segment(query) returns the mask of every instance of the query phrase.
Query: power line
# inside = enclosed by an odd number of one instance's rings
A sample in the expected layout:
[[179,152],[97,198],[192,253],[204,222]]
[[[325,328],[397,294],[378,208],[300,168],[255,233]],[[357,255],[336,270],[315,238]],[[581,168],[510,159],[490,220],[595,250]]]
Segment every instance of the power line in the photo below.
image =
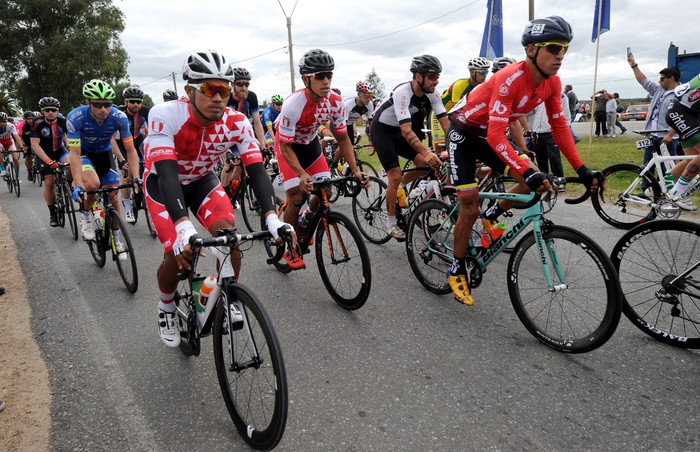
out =
[[233,62],[230,64],[236,64],[242,62],[247,61],[267,55],[271,53],[277,52],[277,51],[286,49],[289,46],[282,46],[284,47],[277,48],[255,56]]
[[164,76],[147,83],[139,85],[141,86],[141,87],[149,85],[164,79],[172,77],[172,73],[170,73]]
[[298,46],[313,47],[326,47],[341,46],[365,42],[382,38],[393,35],[415,28],[419,27],[428,23],[436,21],[453,13],[471,6],[482,1],[483,0],[475,0],[475,1],[431,19],[409,27],[385,34],[377,36],[349,42],[332,44],[322,43],[324,44],[294,44]]

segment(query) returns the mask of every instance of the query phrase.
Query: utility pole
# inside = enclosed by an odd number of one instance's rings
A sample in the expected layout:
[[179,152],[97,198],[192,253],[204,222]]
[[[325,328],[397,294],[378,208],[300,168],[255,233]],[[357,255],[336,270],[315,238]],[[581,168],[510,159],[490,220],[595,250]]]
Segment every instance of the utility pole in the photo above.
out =
[[291,13],[288,17],[280,1],[280,0],[277,1],[284,14],[286,18],[288,35],[288,46],[289,60],[290,74],[291,92],[295,92],[295,73],[294,68],[293,49],[291,29],[291,18],[298,3],[298,0],[295,3]]
[[171,74],[173,82],[174,90],[177,95],[177,87],[175,75],[175,72],[172,72]]

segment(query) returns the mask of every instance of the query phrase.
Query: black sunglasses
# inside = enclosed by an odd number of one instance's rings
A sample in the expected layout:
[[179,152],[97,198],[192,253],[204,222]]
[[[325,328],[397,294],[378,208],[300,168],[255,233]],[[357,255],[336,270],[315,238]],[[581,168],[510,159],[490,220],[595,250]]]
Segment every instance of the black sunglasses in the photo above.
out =
[[59,110],[56,108],[43,108],[42,111],[51,112],[56,112]]
[[107,109],[111,108],[112,104],[112,102],[90,102],[90,105],[98,109]]
[[250,83],[248,82],[235,82],[235,85],[239,87],[249,87]]
[[312,74],[309,75],[313,76],[313,78],[317,80],[332,79],[333,77],[333,72],[331,71],[323,71],[325,72],[320,72]]

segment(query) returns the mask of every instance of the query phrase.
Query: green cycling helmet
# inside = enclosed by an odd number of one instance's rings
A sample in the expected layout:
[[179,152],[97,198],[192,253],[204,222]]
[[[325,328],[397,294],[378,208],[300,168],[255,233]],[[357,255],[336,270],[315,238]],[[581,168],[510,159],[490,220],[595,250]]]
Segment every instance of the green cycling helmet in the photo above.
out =
[[277,94],[273,95],[272,95],[271,99],[272,103],[283,103],[284,100],[282,96]]
[[91,100],[113,100],[116,96],[115,92],[111,86],[105,82],[101,80],[97,79],[93,79],[86,83],[83,87],[83,94],[86,99]]

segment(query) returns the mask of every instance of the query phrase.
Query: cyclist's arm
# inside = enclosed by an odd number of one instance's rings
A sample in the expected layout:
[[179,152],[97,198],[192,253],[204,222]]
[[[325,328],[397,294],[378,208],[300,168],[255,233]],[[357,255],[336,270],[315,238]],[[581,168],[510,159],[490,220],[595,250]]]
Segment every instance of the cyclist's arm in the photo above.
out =
[[260,148],[264,148],[266,143],[265,134],[261,121],[259,112],[254,112],[256,113],[252,113],[253,125],[254,132],[257,139],[259,143]]
[[527,149],[527,145],[524,137],[523,128],[528,128],[527,121],[525,116],[521,116],[518,121],[513,122],[509,124],[508,128],[510,132],[510,136],[512,141],[522,150]]
[[153,162],[153,165],[156,170],[159,192],[164,205],[174,224],[180,223],[189,219],[187,211],[183,192],[178,177],[178,164],[176,160],[172,159],[164,159]]
[[24,147],[24,145],[23,141],[20,136],[20,135],[15,132],[14,134],[13,132],[13,138],[16,144],[17,149],[20,150]]
[[117,132],[115,132],[115,133],[110,140],[112,150],[116,158],[118,163],[121,164],[121,162],[126,160],[121,151],[116,140],[116,136]]
[[549,97],[545,101],[545,105],[548,121],[550,125],[553,139],[567,160],[575,170],[582,166],[583,162],[579,155],[572,136],[570,128],[563,113],[562,104],[558,94]]
[[32,137],[30,138],[31,146],[32,150],[34,151],[36,155],[41,161],[45,162],[50,159],[49,158],[45,151],[41,148],[40,143],[40,138],[36,137]]
[[139,170],[139,160],[138,153],[134,145],[133,137],[129,129],[129,125],[128,120],[125,114],[120,112],[118,119],[120,127],[120,134],[122,143],[127,153],[126,157],[128,162],[132,179],[137,179],[140,177]]

